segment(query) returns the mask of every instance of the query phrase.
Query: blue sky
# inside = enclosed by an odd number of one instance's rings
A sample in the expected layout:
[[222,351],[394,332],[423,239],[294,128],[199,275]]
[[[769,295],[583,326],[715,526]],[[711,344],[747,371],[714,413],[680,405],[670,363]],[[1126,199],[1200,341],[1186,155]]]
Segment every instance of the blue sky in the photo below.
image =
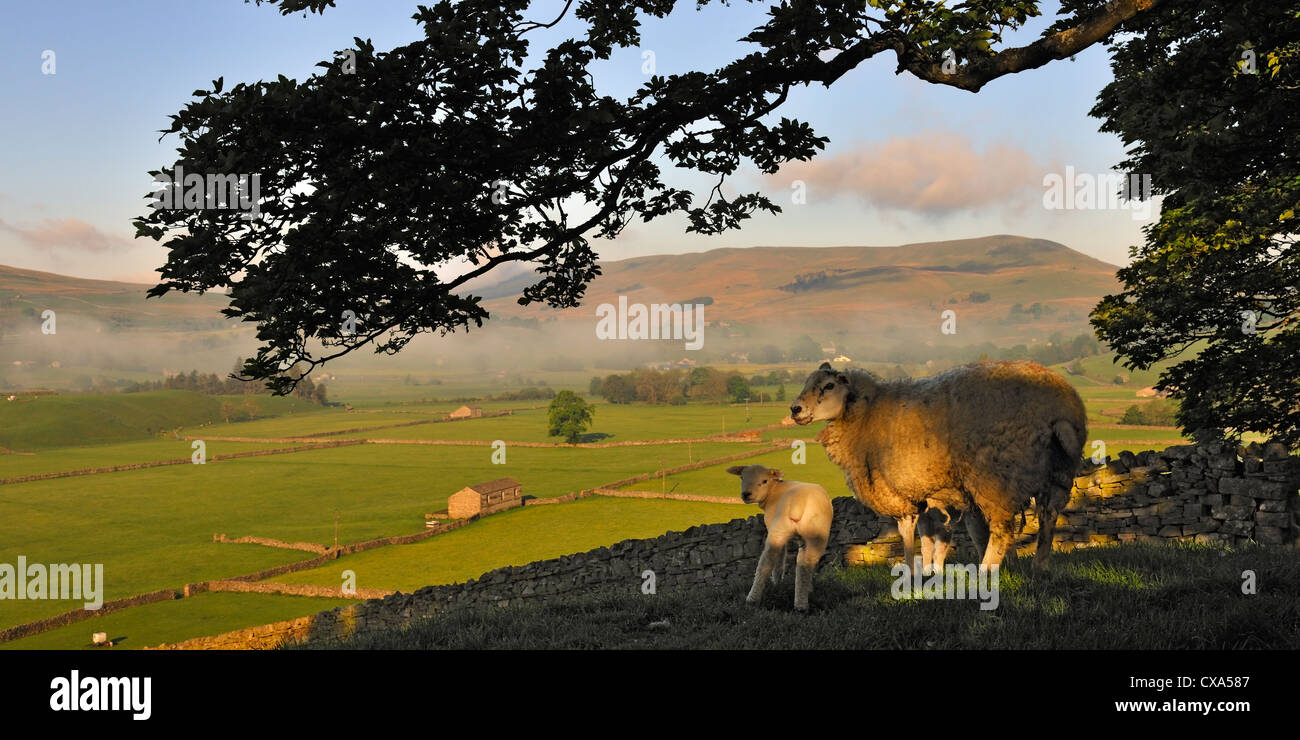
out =
[[[410,18],[416,4],[402,0],[344,0],[323,15],[282,17],[275,8],[227,0],[122,0],[9,4],[0,28],[0,91],[6,102],[0,129],[0,264],[99,278],[151,281],[166,252],[152,240],[134,240],[131,219],[141,213],[152,181],[147,171],[172,162],[176,142],[157,133],[197,90],[223,75],[227,85],[282,75],[302,79],[359,35],[384,50],[408,42],[422,33]],[[778,115],[803,119],[832,141],[816,161],[765,179],[752,170],[737,173],[732,190],[762,190],[787,207],[781,216],[759,215],[740,230],[708,238],[684,234],[680,219],[633,224],[618,241],[598,243],[603,259],[753,245],[887,245],[1008,233],[1051,239],[1117,265],[1124,263],[1146,220],[1127,210],[1046,210],[1042,204],[1044,175],[1071,167],[1078,173],[1108,173],[1123,156],[1122,144],[1086,114],[1110,75],[1104,50],[1093,47],[1075,59],[995,81],[977,95],[893,74],[893,55],[880,56],[850,73],[832,88],[799,88]],[[622,97],[644,82],[643,51],[652,51],[658,75],[714,68],[754,49],[735,40],[763,21],[767,3],[714,5],[698,11],[686,0],[668,19],[645,19],[642,48],[624,50],[592,70],[602,92]],[[538,48],[574,33],[574,25],[529,34]],[[534,18],[550,20],[564,3],[559,0],[534,3]],[[805,183],[806,204],[789,203],[795,179]],[[54,51],[55,74],[42,74],[43,52]],[[673,184],[706,184],[689,173],[669,179]],[[1049,20],[1044,17],[1030,31],[1035,35]]]

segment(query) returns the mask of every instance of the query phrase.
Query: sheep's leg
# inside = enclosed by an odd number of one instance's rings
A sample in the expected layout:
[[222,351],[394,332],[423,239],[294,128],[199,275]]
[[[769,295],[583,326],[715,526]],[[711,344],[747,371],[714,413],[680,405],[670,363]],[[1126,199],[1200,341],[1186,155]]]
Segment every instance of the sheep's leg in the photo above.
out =
[[1004,559],[1014,540],[1014,516],[1008,516],[989,519],[989,537],[982,561],[983,566],[1000,566]]
[[972,506],[965,511],[963,517],[969,535],[976,550],[976,557],[981,560],[987,548],[989,534],[988,525],[982,513],[976,508]]
[[915,569],[918,564],[914,562],[915,554],[915,545],[914,536],[918,518],[918,514],[909,514],[897,519],[899,532],[902,540],[903,548],[903,562],[910,568]]
[[1064,508],[1069,498],[1069,490],[1059,488],[1035,497],[1035,506],[1039,524],[1035,556],[1035,565],[1038,570],[1043,571],[1047,570],[1049,558],[1053,547],[1053,535],[1057,517]]
[[800,548],[796,565],[795,584],[795,610],[803,612],[809,611],[809,597],[812,591],[815,569],[825,551],[827,544],[827,540],[817,537],[805,539],[804,545]]
[[746,600],[750,605],[760,602],[767,582],[778,559],[784,556],[785,542],[776,543],[769,539],[766,543],[758,564],[753,584]]

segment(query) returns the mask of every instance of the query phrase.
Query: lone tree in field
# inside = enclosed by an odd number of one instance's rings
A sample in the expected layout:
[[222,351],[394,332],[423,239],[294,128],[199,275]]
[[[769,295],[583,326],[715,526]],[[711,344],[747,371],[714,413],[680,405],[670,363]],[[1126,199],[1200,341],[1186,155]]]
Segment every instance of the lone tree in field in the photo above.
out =
[[[164,241],[170,255],[151,294],[224,289],[231,296],[226,315],[256,324],[261,347],[242,367],[242,378],[264,380],[276,393],[288,393],[304,375],[285,372],[300,362],[307,370],[366,345],[393,355],[418,334],[479,327],[487,316],[478,296],[458,292],[467,282],[511,261],[534,264],[539,280],[524,290],[519,302],[575,307],[599,269],[590,238],[614,238],[633,219],[683,214],[692,233],[715,234],[737,227],[756,211],[780,212],[779,207],[759,192],[726,197],[721,187],[745,160],[768,175],[788,161],[811,159],[827,142],[806,123],[775,115],[794,87],[832,84],[868,60],[890,52],[900,73],[974,92],[993,80],[1072,56],[1170,0],[1064,0],[1060,19],[1026,47],[1008,47],[1001,36],[1040,14],[1036,0],[970,0],[950,7],[936,0],[790,0],[771,6],[767,22],[742,38],[748,52],[717,70],[653,77],[625,101],[598,94],[587,66],[640,43],[638,16],[665,17],[677,4],[676,0],[567,1],[558,17],[530,21],[528,0],[442,0],[414,12],[423,38],[383,53],[359,38],[304,82],[287,79],[200,90],[162,133],[179,137],[178,159],[160,171],[250,175],[239,195],[252,199],[252,174],[258,174],[255,218],[234,209],[153,210],[136,220],[137,235]],[[529,31],[554,26],[571,14],[586,32],[555,45],[524,70]],[[708,174],[717,181],[704,198],[661,181],[660,155],[673,166]],[[267,0],[283,13],[325,11],[334,0]]]
[[566,442],[573,444],[579,442],[582,435],[593,421],[595,408],[571,391],[565,390],[559,392],[552,401],[548,410],[549,436],[563,436]]
[[1145,369],[1163,360],[1178,360],[1161,374],[1157,387],[1182,402],[1176,418],[1185,431],[1235,435],[1248,431],[1264,433],[1294,446],[1300,445],[1300,252],[1296,244],[1300,218],[1300,12],[1293,2],[1206,0],[1168,4],[1128,27],[1135,33],[1117,38],[1112,47],[1115,80],[1104,89],[1092,114],[1106,119],[1101,130],[1118,133],[1131,148],[1123,168],[1152,176],[1153,192],[1165,194],[1160,221],[1146,229],[1145,244],[1132,248],[1133,263],[1118,272],[1124,291],[1101,300],[1091,317],[1100,337],[1117,350],[1128,367]]

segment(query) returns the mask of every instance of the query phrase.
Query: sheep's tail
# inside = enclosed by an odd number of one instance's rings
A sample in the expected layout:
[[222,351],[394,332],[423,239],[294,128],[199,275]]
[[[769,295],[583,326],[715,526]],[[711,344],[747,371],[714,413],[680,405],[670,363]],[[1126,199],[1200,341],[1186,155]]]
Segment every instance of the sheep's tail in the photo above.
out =
[[1081,457],[1086,429],[1066,419],[1060,419],[1052,423],[1052,437],[1049,451],[1050,459],[1050,481],[1046,489],[1035,497],[1035,508],[1039,526],[1035,557],[1035,565],[1040,569],[1046,569],[1053,543],[1053,536],[1057,519],[1067,505]]

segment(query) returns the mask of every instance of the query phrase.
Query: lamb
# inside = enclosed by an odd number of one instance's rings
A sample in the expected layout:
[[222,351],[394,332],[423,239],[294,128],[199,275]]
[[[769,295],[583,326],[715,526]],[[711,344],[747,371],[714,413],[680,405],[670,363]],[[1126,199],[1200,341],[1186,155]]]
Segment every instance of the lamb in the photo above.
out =
[[1075,390],[1054,372],[1032,362],[987,362],[961,366],[929,378],[887,382],[861,369],[838,372],[827,362],[812,373],[791,408],[791,417],[800,425],[823,420],[829,422],[819,437],[830,459],[844,470],[849,487],[860,501],[880,514],[897,519],[903,540],[905,561],[910,567],[914,556],[914,531],[920,519],[923,536],[940,539],[931,546],[941,568],[943,526],[936,512],[941,508],[961,513],[986,566],[1000,566],[1014,539],[1014,518],[1033,497],[1039,522],[1035,564],[1040,571],[1047,568],[1055,522],[1068,499],[1086,436],[1086,411]]
[[782,480],[782,471],[760,465],[730,466],[726,472],[741,477],[741,499],[747,503],[756,503],[763,510],[767,533],[764,549],[760,557],[753,584],[746,600],[750,604],[759,603],[769,577],[775,581],[774,567],[780,559],[783,572],[786,545],[796,534],[803,540],[797,558],[794,607],[798,611],[808,611],[814,570],[826,549],[829,538],[833,509],[829,496],[824,488],[815,484]]

